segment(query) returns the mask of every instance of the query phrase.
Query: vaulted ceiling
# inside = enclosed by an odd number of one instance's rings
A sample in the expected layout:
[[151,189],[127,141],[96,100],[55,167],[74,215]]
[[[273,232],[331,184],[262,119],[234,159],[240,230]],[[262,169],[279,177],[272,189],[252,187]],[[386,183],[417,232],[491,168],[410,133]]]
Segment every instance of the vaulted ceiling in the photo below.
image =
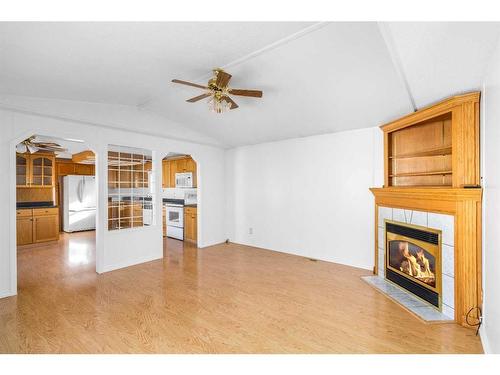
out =
[[[78,101],[136,106],[178,123],[190,131],[195,131],[215,139],[227,147],[375,126],[450,95],[480,88],[482,79],[500,33],[500,23],[384,23],[366,22],[312,23],[253,23],[0,23],[0,94],[53,98]],[[205,83],[213,67],[223,67],[233,75],[231,87],[264,90],[263,99],[234,97],[241,108],[220,115],[211,113],[204,101],[192,104],[184,100],[202,93],[198,89],[171,84],[171,79],[175,78]]]

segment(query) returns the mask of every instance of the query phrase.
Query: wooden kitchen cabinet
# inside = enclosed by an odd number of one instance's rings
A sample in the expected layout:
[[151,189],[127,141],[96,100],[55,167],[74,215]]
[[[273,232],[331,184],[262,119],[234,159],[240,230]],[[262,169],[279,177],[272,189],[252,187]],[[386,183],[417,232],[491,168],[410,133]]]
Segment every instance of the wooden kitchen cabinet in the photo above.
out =
[[193,187],[197,187],[197,169],[196,162],[189,156],[180,158],[163,160],[162,167],[162,184],[163,188],[175,188],[175,174],[189,172],[193,173]]
[[190,241],[196,243],[197,241],[197,207],[184,207],[184,241]]
[[57,215],[49,215],[45,216],[34,216],[33,221],[33,241],[34,243],[50,241],[58,240],[59,236],[59,219]]
[[33,243],[33,219],[31,215],[27,217],[17,217],[17,245],[22,245],[29,244]]
[[86,164],[79,164],[75,163],[74,166],[76,175],[95,175],[95,167],[94,165]]
[[57,176],[76,175],[87,175],[91,176],[95,175],[95,166],[91,164],[81,164],[72,162],[70,159],[56,159],[56,166]]
[[17,187],[28,187],[30,182],[29,169],[29,154],[22,154],[16,153],[16,183]]
[[175,174],[179,172],[178,169],[178,165],[177,160],[170,160],[169,169],[169,186],[167,187],[174,188],[175,188]]
[[35,209],[21,209],[17,210],[17,244],[20,245],[58,240],[59,238],[59,219],[58,208],[37,208]]
[[[161,186],[164,188],[172,187],[170,181],[170,169],[172,164],[172,160],[163,160],[162,165],[162,173],[161,171],[162,177],[162,182]],[[175,186],[175,182],[174,180],[174,184]]]
[[75,168],[74,163],[70,162],[60,162],[56,160],[56,165],[57,175],[60,176],[72,175],[75,174]]
[[47,153],[23,154],[16,153],[16,183],[17,187],[53,187],[55,183],[55,155]]

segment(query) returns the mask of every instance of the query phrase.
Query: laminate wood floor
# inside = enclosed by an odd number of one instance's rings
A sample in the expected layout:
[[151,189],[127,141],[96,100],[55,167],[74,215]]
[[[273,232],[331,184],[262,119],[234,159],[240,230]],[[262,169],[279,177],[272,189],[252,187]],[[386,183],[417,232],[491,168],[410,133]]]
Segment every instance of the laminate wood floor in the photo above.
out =
[[368,271],[235,244],[222,244],[200,250],[176,240],[165,240],[165,259],[99,275],[95,273],[94,232],[63,234],[57,243],[24,246],[18,250],[19,295],[0,300],[0,352],[5,353],[482,353],[482,346],[473,331],[454,324],[426,325],[360,279]]

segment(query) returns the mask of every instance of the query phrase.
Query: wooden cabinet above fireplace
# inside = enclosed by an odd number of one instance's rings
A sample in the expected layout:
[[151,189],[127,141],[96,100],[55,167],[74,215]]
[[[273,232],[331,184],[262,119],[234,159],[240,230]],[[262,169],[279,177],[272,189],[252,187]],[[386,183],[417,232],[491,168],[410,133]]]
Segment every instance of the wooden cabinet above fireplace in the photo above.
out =
[[480,185],[479,160],[479,106],[480,92],[474,92],[468,94],[455,96],[406,116],[397,120],[381,126],[384,133],[385,180],[384,187],[467,187]]

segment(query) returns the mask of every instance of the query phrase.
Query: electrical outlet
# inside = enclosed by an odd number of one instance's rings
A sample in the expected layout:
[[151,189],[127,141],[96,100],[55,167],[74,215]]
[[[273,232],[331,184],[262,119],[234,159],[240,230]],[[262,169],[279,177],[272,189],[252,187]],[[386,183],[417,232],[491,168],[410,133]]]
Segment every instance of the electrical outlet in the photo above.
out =
[[248,231],[249,235],[252,235],[253,233],[253,228],[251,227],[250,226]]

